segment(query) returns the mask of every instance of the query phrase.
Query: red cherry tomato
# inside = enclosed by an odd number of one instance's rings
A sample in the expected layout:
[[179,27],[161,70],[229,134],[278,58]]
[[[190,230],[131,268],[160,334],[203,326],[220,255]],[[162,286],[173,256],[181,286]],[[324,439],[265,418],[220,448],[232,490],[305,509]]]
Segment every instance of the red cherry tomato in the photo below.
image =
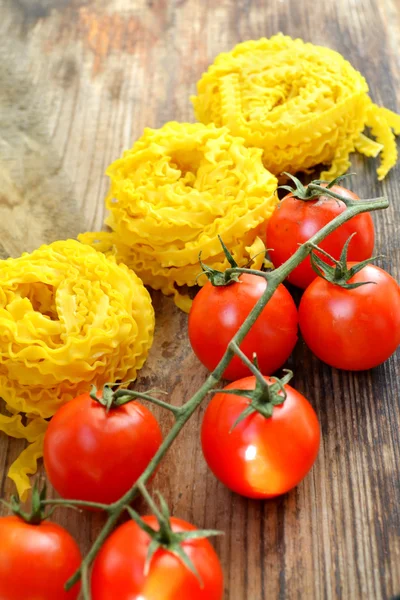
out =
[[[250,415],[234,426],[235,422],[249,404],[250,400],[245,397],[221,393],[216,394],[207,407],[202,424],[201,437],[203,451],[206,462],[218,479],[231,490],[249,498],[270,498],[286,493],[300,482],[310,470],[317,456],[320,439],[320,431],[318,419],[309,402],[298,392],[289,385],[284,385],[288,396],[283,403],[273,407],[272,417],[267,418],[257,412]],[[255,377],[251,376],[229,384],[225,389],[251,390],[255,388]],[[271,384],[272,380],[265,376],[266,381]]]
[[44,464],[50,481],[62,497],[104,503],[111,503],[117,500],[130,488],[145,469],[162,442],[162,436],[157,420],[149,410],[137,402],[130,402],[119,407],[111,408],[108,414],[104,407],[92,399],[86,392],[60,408],[51,421],[46,433],[44,443]]
[[29,524],[16,516],[0,518],[0,600],[26,600],[30,599],[51,600],[74,600],[78,598],[80,585],[75,585],[68,593],[64,589],[65,583],[79,567],[81,562],[81,555],[77,544],[68,532],[58,525],[45,521],[37,525]]
[[[346,209],[346,205],[342,202],[328,196],[322,196],[316,200],[306,201],[296,198],[291,194],[287,194],[277,206],[267,226],[267,246],[271,249],[270,257],[275,267],[279,267],[292,256],[299,246],[308,240],[323,227]],[[374,245],[374,226],[370,213],[361,213],[342,225],[323,240],[319,246],[334,258],[339,259],[343,247],[346,241],[353,233],[357,233],[350,246],[348,256],[349,260],[360,262],[372,256]],[[292,284],[304,289],[317,277],[311,266],[310,259],[307,258],[291,272],[287,279]],[[357,195],[347,189],[340,186],[334,185],[332,191],[352,200],[359,199]]]
[[[330,283],[318,277],[307,289],[303,295],[299,308],[300,326],[305,342],[316,356],[333,367],[349,370],[363,370],[373,368],[388,359],[400,344],[400,289],[398,284],[388,273],[373,265],[368,265],[349,280],[349,284],[369,281],[373,283],[349,290]],[[349,263],[349,268],[357,263]]]
[[[134,521],[129,521],[118,528],[106,541],[95,560],[92,576],[92,600],[221,600],[223,593],[223,573],[217,556],[208,539],[196,539],[185,541],[182,546],[194,565],[202,582],[187,568],[179,558],[164,549],[160,548],[154,554],[147,573],[145,567],[150,541],[150,537]],[[197,528],[181,519],[171,518],[170,522],[174,532],[192,531]],[[156,518],[151,515],[142,519],[155,530],[159,528]]]
[[[267,283],[262,277],[250,274],[242,274],[239,281],[226,286],[216,287],[209,282],[196,294],[189,316],[189,337],[192,348],[201,362],[211,371],[215,368],[221,359],[230,341],[265,290]],[[284,286],[280,285],[245,338],[240,347],[251,361],[254,351],[257,355],[260,369],[264,374],[271,374],[283,365],[292,352],[297,340],[298,320],[297,309],[291,296]],[[234,357],[224,373],[224,378],[232,380],[249,374],[249,370],[238,357]]]

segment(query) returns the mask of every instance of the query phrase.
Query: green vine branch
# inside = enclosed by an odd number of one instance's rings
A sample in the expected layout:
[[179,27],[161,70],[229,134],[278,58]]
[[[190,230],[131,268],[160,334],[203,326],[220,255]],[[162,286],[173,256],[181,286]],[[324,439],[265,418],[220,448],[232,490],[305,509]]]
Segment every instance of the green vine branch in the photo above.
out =
[[263,385],[267,385],[263,377],[258,368],[257,356],[254,352],[253,358],[253,362],[244,354],[236,342],[232,341],[229,344],[229,346],[233,351],[249,369],[258,381]]
[[115,400],[114,401],[114,406],[118,407],[123,405],[135,399],[140,399],[148,401],[169,411],[173,413],[176,417],[179,413],[181,409],[151,395],[133,390],[121,389],[114,393]]
[[88,501],[80,500],[66,500],[61,498],[59,499],[45,499],[41,501],[41,506],[64,506],[76,508],[77,507],[81,507],[87,509],[104,510],[102,511],[110,512],[112,505],[107,504]]
[[[182,407],[174,407],[160,400],[145,394],[133,391],[121,390],[114,392],[115,401],[120,404],[134,397],[145,399],[173,412],[175,417],[175,422],[155,455],[143,473],[129,491],[116,502],[110,505],[96,505],[108,513],[108,518],[93,545],[83,560],[79,569],[65,585],[68,591],[78,580],[82,578],[82,591],[84,600],[91,600],[89,577],[90,566],[105,540],[111,532],[123,512],[127,511],[132,514],[133,510],[130,505],[138,493],[142,494],[152,508],[153,503],[145,485],[151,477],[162,459],[189,419],[210,392],[220,380],[226,368],[235,354],[244,359],[240,350],[240,345],[278,287],[297,266],[314,250],[316,246],[341,225],[360,213],[384,209],[389,206],[388,200],[383,197],[369,200],[347,202],[345,210],[301,246],[283,265],[268,273],[245,268],[233,267],[227,270],[233,276],[242,273],[250,273],[264,278],[267,282],[266,289],[251,311],[246,319],[229,344],[220,362],[203,384],[187,402]],[[93,503],[76,502],[72,500],[47,500],[45,504],[76,504],[80,506],[93,506]],[[319,185],[314,185],[313,192],[326,193],[326,188],[319,189]],[[338,196],[329,190],[331,196]],[[246,356],[245,364],[249,362]]]

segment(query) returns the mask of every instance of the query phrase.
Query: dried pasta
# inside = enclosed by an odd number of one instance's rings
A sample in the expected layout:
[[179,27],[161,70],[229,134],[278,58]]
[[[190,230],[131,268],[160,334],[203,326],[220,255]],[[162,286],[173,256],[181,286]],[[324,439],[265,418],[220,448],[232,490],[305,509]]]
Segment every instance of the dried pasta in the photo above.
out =
[[[324,179],[332,179],[346,172],[350,164],[349,155],[355,150],[369,156],[375,156],[381,152],[381,163],[377,170],[378,179],[382,180],[397,161],[397,151],[394,134],[400,134],[400,116],[386,109],[373,104],[368,95],[368,86],[364,77],[338,53],[330,49],[279,34],[270,38],[238,44],[231,52],[220,54],[197,84],[198,94],[192,99],[197,119],[203,123],[228,127],[232,134],[244,138],[248,146],[262,148],[264,165],[273,173],[306,171],[321,163],[330,167],[320,175]],[[371,140],[362,132],[367,125],[377,141]]]
[[[144,283],[169,295],[174,295],[176,304],[187,312],[190,308],[190,299],[182,290],[182,286],[195,286],[199,273],[199,251],[204,262],[216,268],[222,268],[227,265],[218,237],[219,234],[228,246],[238,264],[242,266],[255,258],[253,266],[259,268],[263,262],[265,251],[264,239],[265,223],[275,208],[277,180],[262,164],[260,149],[247,149],[242,139],[232,136],[227,129],[208,125],[170,122],[158,130],[146,129],[143,135],[136,143],[107,169],[112,184],[106,202],[110,214],[106,220],[112,231],[82,234],[79,239],[127,264],[140,276]],[[205,283],[201,277],[198,284]]]

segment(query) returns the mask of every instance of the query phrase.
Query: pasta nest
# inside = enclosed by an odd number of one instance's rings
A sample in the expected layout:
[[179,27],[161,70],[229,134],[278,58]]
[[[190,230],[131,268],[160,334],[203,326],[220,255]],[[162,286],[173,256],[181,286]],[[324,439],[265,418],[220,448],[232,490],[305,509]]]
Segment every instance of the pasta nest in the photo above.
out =
[[47,425],[46,419],[52,416],[60,406],[82,392],[89,390],[91,385],[102,386],[105,382],[133,379],[144,363],[153,340],[154,314],[149,294],[138,277],[124,265],[118,265],[90,247],[74,240],[56,242],[19,257],[0,261],[0,394],[12,416],[0,415],[0,429],[9,435],[26,439],[31,443],[11,467],[9,475],[16,483],[20,495],[24,496],[30,486],[27,475],[35,472],[37,459],[42,455],[43,438]]
[[[350,164],[349,154],[356,150],[370,157],[381,154],[381,161],[376,173],[381,181],[397,161],[397,150],[394,134],[400,134],[400,116],[386,109],[373,104],[368,95],[368,86],[364,77],[338,53],[330,49],[279,34],[272,37],[238,44],[231,52],[220,54],[197,84],[198,93],[192,100],[197,118],[202,123],[228,127],[232,134],[244,138],[248,146],[262,148],[264,165],[273,173],[306,171],[320,163],[331,166],[320,175],[329,180],[345,173]],[[362,133],[367,125],[376,141],[370,139]]]
[[[191,301],[187,294],[182,293],[181,286],[195,286],[200,272],[199,253],[206,264],[218,269],[228,267],[218,236],[222,237],[240,267],[257,255],[252,265],[259,269],[264,259],[265,253],[264,236],[265,222],[271,215],[277,202],[276,191],[277,179],[263,167],[261,150],[246,148],[243,139],[232,136],[227,128],[220,128],[210,125],[169,122],[159,130],[145,129],[143,136],[107,169],[111,182],[110,190],[105,202],[110,214],[106,221],[113,231],[82,234],[79,239],[127,264],[142,278],[143,282],[167,295],[174,295],[176,304],[185,311],[189,312]],[[206,277],[199,279],[199,285],[205,283]]]

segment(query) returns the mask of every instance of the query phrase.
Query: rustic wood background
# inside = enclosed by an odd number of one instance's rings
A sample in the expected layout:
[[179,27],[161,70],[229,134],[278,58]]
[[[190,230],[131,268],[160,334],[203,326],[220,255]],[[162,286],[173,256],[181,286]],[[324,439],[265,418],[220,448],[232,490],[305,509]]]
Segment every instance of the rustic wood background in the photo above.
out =
[[[194,120],[189,98],[199,77],[218,52],[228,50],[240,41],[282,32],[339,50],[367,77],[374,100],[400,111],[400,0],[216,0],[1,0],[0,33],[0,253],[13,256],[43,243],[101,227],[104,215],[103,199],[107,188],[104,168],[138,137],[145,126],[159,127],[167,120]],[[296,371],[294,385],[310,399],[320,418],[323,436],[319,457],[310,475],[297,489],[277,500],[265,502],[250,501],[229,493],[206,468],[198,441],[203,408],[191,421],[167,457],[154,482],[168,500],[174,514],[203,527],[223,529],[227,534],[214,542],[225,569],[226,600],[307,599],[388,599],[400,593],[400,496],[399,473],[400,433],[400,380],[399,353],[377,370],[353,375],[324,367],[300,342],[289,365]],[[172,300],[153,294],[157,315],[157,337],[149,360],[140,377],[139,387],[157,386],[169,391],[173,402],[181,404],[207,377],[188,347],[185,316],[174,307]],[[395,168],[382,184],[377,183],[374,161],[354,157],[357,192],[364,197],[388,194],[392,208],[374,217],[377,227],[377,251],[385,256],[379,263],[400,280],[400,167]],[[103,521],[99,515],[79,515],[71,511],[59,511],[56,517],[78,540],[86,552]],[[4,475],[25,444],[0,436],[1,497],[8,497],[14,486]],[[158,412],[165,430],[171,425],[170,416]]]

